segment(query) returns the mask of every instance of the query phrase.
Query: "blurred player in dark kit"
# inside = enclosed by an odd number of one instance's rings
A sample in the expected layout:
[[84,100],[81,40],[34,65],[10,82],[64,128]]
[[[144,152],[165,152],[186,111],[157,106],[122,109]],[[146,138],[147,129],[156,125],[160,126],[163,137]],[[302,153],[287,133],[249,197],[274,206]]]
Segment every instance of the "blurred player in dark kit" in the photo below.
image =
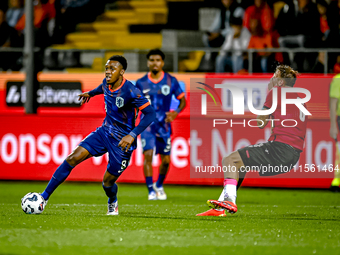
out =
[[[147,55],[147,65],[150,71],[143,77],[136,82],[136,86],[142,91],[146,98],[150,101],[151,105],[156,110],[156,118],[152,124],[141,134],[144,158],[144,173],[147,187],[149,192],[148,199],[151,200],[166,200],[167,198],[163,188],[163,183],[169,168],[170,162],[171,140],[171,123],[184,108],[186,105],[185,95],[180,86],[176,78],[163,71],[165,54],[159,49],[153,49]],[[159,176],[157,182],[153,183],[153,172],[152,165],[153,151],[156,146],[156,154],[160,154],[161,159],[161,163],[159,171]],[[170,107],[173,94],[181,102],[175,111],[170,111]],[[143,119],[144,115],[140,117]]]

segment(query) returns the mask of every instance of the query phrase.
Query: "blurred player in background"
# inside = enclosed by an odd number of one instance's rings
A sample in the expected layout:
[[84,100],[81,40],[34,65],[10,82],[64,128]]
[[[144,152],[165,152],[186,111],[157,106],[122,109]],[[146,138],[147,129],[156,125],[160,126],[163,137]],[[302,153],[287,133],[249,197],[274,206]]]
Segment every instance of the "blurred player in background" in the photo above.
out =
[[[340,142],[337,138],[338,134],[338,129],[340,126],[340,108],[339,104],[340,94],[340,74],[339,74],[334,77],[330,86],[330,95],[329,93],[330,101],[330,137],[335,140],[336,150],[334,169],[335,169],[338,164],[339,166],[340,160]],[[330,190],[336,192],[340,192],[340,187],[339,189],[340,181],[340,174],[338,170],[334,170],[334,179],[332,181],[330,188]]]
[[[259,115],[257,118],[257,125],[262,129],[267,125],[270,118],[276,121],[270,121],[274,124],[271,135],[267,142],[248,146],[233,152],[222,160],[222,164],[225,169],[230,171],[224,172],[224,188],[218,200],[207,200],[208,205],[213,208],[196,216],[226,216],[226,212],[234,213],[237,212],[236,199],[237,188],[241,185],[245,175],[245,171],[246,167],[250,168],[258,167],[260,176],[271,176],[283,173],[283,171],[274,172],[274,171],[269,172],[261,171],[260,167],[264,166],[281,167],[289,172],[298,161],[303,148],[306,130],[307,117],[301,112],[297,106],[290,104],[287,105],[287,115],[281,115],[281,90],[285,87],[293,87],[297,77],[297,72],[290,67],[285,65],[280,65],[277,68],[268,86],[269,93],[267,95],[263,108],[270,109],[273,103],[273,87],[277,87],[277,109],[270,115]],[[296,126],[292,127],[282,126],[281,122],[286,119],[292,119],[296,121]],[[296,93],[288,93],[286,98],[295,99],[300,96]]]
[[[81,100],[81,104],[89,102],[90,98],[104,93],[106,116],[101,127],[98,128],[84,139],[57,169],[53,175],[45,190],[41,195],[45,200],[45,204],[54,191],[68,176],[76,165],[93,156],[100,156],[108,152],[109,154],[109,162],[103,178],[103,188],[108,198],[108,210],[107,215],[118,215],[118,205],[117,194],[118,188],[115,182],[127,167],[132,153],[136,146],[136,138],[146,127],[150,125],[155,118],[155,112],[148,101],[143,95],[130,81],[126,80],[123,76],[127,67],[127,61],[123,56],[117,55],[113,55],[107,62],[105,66],[105,73],[106,77],[98,87],[92,90],[79,95],[79,100]],[[143,112],[144,117],[136,128],[135,121],[139,109]]]
[[[143,77],[136,82],[137,88],[141,90],[147,99],[150,101],[151,105],[156,111],[156,119],[141,135],[144,158],[144,173],[147,187],[149,192],[148,199],[151,200],[166,200],[167,198],[163,188],[163,183],[169,168],[170,164],[171,138],[171,123],[184,108],[186,105],[185,95],[180,86],[176,78],[163,71],[165,54],[159,49],[153,49],[147,55],[147,65],[150,71]],[[161,163],[157,182],[153,183],[153,172],[152,165],[153,151],[156,146],[156,154],[160,154],[161,159]],[[175,111],[170,111],[170,107],[173,94],[181,102]],[[145,117],[142,113],[141,120]]]

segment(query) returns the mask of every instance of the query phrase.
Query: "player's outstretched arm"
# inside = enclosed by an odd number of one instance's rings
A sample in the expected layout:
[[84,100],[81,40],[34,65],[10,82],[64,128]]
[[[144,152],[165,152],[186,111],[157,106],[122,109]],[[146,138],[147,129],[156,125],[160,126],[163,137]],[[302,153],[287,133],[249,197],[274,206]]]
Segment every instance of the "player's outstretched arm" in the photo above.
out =
[[123,149],[123,150],[128,151],[136,137],[140,134],[155,120],[156,116],[156,114],[154,108],[150,105],[149,105],[142,110],[141,110],[144,115],[144,118],[140,121],[139,125],[132,130],[128,135],[122,138],[118,145],[119,146]]
[[183,97],[180,99],[180,103],[178,107],[175,111],[170,112],[166,112],[166,115],[165,122],[171,122],[175,120],[175,119],[178,115],[186,106],[186,101],[185,97]]
[[82,93],[83,94],[78,95],[78,101],[82,100],[81,101],[81,105],[85,103],[89,102],[90,98],[96,95],[102,94],[104,93],[103,89],[102,84],[100,85],[96,88],[90,91]]
[[81,105],[83,105],[85,103],[89,102],[89,101],[91,97],[88,93],[89,92],[85,92],[83,93],[78,95],[78,101],[81,101]]

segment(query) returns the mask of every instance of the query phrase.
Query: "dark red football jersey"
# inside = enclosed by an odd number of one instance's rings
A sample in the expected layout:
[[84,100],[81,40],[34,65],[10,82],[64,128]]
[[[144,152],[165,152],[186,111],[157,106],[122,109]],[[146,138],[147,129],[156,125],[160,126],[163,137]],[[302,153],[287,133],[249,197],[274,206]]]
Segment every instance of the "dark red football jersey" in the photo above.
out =
[[[268,141],[275,141],[284,143],[289,145],[302,151],[303,149],[304,142],[306,131],[307,116],[294,104],[287,104],[286,109],[286,115],[281,115],[281,95],[282,87],[274,87],[277,88],[277,107],[275,111],[271,114],[271,118],[275,120],[269,122],[270,126],[274,122],[274,126],[272,129],[272,133]],[[264,106],[269,109],[272,107],[273,97],[273,89],[268,92]],[[301,97],[296,93],[287,93],[285,98],[290,99],[303,98],[305,96]],[[306,108],[305,104],[302,105]]]

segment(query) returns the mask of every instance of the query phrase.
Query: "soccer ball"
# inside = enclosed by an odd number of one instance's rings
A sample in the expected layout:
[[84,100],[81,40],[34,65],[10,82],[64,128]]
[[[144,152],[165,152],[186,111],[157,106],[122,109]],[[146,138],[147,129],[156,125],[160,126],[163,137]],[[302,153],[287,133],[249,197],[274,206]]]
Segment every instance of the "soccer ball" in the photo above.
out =
[[31,192],[27,194],[21,199],[21,206],[23,211],[27,214],[39,214],[43,212],[44,208],[44,200],[42,196],[38,193],[34,192]]

